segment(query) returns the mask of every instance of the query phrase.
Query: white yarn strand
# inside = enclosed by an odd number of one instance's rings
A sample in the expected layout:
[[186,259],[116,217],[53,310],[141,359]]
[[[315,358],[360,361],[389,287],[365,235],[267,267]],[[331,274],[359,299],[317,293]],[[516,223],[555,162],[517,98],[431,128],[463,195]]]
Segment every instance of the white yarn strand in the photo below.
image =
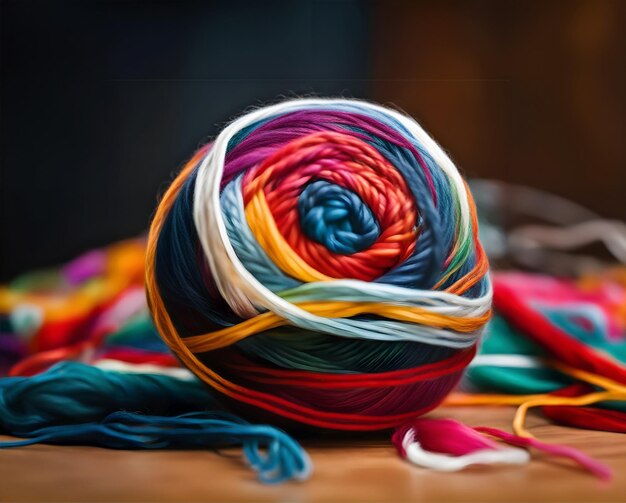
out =
[[[304,108],[328,105],[358,106],[389,116],[401,124],[420,142],[427,148],[431,156],[450,180],[459,196],[461,240],[468,234],[470,227],[470,212],[465,184],[453,163],[434,140],[413,120],[397,112],[362,101],[338,99],[303,99],[284,102],[254,111],[235,120],[220,133],[198,168],[194,196],[194,221],[201,245],[216,285],[220,293],[235,313],[242,318],[250,318],[268,309],[294,325],[342,336],[382,340],[418,340],[433,344],[450,345],[450,332],[432,329],[420,337],[412,336],[409,331],[401,331],[395,336],[372,330],[374,326],[369,322],[367,330],[355,331],[349,328],[352,320],[326,318],[307,312],[273,292],[254,277],[240,261],[229,239],[220,204],[220,182],[222,178],[227,148],[233,136],[246,127],[259,121]],[[489,310],[492,293],[490,284],[486,293],[479,298],[469,299],[444,292],[405,289],[390,285],[384,285],[355,280],[339,280],[323,284],[325,288],[349,288],[363,292],[364,296],[378,297],[382,291],[400,294],[426,310],[466,316],[477,313],[483,314]],[[472,344],[480,334],[464,334],[463,347]]]

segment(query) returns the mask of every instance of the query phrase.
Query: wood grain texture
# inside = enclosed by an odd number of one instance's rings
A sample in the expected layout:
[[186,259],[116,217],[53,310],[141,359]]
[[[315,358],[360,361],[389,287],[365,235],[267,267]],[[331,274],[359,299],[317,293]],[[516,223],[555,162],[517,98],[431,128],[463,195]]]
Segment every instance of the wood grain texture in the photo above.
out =
[[[401,460],[393,450],[386,434],[356,438],[316,437],[303,441],[315,464],[313,477],[308,481],[267,487],[257,482],[252,471],[245,467],[235,451],[228,451],[225,455],[204,451],[120,451],[87,447],[61,447],[42,445],[0,452],[0,502],[166,502],[191,502],[200,501],[247,502],[286,501],[295,502],[358,501],[362,502],[447,501],[494,502],[498,501],[601,502],[626,501],[626,441],[623,435],[572,429],[549,424],[540,416],[530,416],[529,423],[532,432],[544,441],[570,444],[609,464],[616,471],[612,483],[603,483],[565,462],[538,457],[525,467],[475,467],[459,473],[445,474],[419,469]],[[508,429],[513,415],[512,408],[456,408],[438,410],[436,416],[454,417],[471,425],[487,425]]]

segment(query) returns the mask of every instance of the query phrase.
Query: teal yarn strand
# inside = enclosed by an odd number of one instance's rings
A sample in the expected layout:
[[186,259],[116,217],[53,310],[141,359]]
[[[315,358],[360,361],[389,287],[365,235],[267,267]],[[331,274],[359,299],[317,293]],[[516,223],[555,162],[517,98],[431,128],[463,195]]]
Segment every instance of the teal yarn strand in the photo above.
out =
[[434,362],[452,355],[454,351],[448,348],[402,341],[391,344],[373,340],[344,339],[338,340],[331,336],[301,329],[280,327],[266,331],[262,334],[240,341],[236,346],[241,352],[252,358],[261,358],[283,368],[319,372],[348,374],[363,372],[376,372],[409,368]]
[[[480,364],[480,356],[470,366],[464,378],[466,383],[473,388],[483,391],[519,394],[533,394],[548,393],[572,383],[571,378],[546,366],[539,366],[535,368],[521,368],[488,364]],[[539,346],[514,329],[502,316],[496,314],[489,322],[480,350],[480,355],[520,355],[535,358],[541,358],[546,356],[545,351]]]
[[310,462],[304,450],[296,441],[280,429],[271,426],[251,424],[223,409],[201,382],[194,378],[183,379],[157,374],[141,374],[107,371],[77,362],[62,362],[44,373],[30,377],[12,377],[0,379],[0,431],[24,439],[0,442],[0,448],[10,448],[38,443],[83,444],[119,449],[215,448],[241,445],[247,462],[258,474],[259,480],[266,483],[276,483],[291,479],[306,479],[310,472]]
[[0,379],[0,428],[14,435],[25,436],[35,429],[61,424],[75,424],[100,420],[112,412],[126,410],[147,414],[171,416],[191,411],[217,408],[218,404],[204,386],[196,379],[188,381],[158,374],[139,374],[108,371],[74,361],[65,361],[57,364],[44,373],[29,377],[8,377]]

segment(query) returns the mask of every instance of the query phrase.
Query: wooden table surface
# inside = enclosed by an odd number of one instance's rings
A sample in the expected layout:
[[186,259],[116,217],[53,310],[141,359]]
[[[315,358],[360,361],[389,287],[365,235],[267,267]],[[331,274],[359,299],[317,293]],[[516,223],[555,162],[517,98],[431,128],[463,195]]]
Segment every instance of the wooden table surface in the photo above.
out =
[[[10,450],[0,450],[0,502],[126,502],[275,501],[286,502],[357,501],[361,502],[440,501],[508,501],[609,502],[626,501],[626,437],[619,434],[579,430],[552,425],[539,416],[531,416],[528,423],[532,432],[542,440],[569,444],[609,464],[616,471],[612,483],[601,482],[567,462],[535,457],[529,465],[521,467],[475,467],[459,473],[439,473],[417,468],[400,459],[385,435],[349,440],[309,439],[303,443],[314,461],[314,472],[310,480],[269,487],[258,483],[253,472],[244,465],[239,457],[226,457],[210,451],[120,451],[87,447],[62,447],[39,445]],[[458,418],[470,425],[486,425],[509,429],[513,412],[512,408],[455,408],[438,410],[435,415]]]

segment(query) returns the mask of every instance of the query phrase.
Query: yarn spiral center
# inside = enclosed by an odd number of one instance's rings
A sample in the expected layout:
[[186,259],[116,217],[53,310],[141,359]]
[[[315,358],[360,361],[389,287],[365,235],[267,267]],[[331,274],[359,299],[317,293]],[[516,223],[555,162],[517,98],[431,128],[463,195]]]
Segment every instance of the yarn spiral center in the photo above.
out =
[[247,172],[242,183],[246,215],[255,235],[261,234],[260,243],[269,256],[288,274],[303,281],[323,281],[333,278],[352,278],[370,281],[380,276],[410,255],[415,246],[417,211],[414,200],[404,180],[392,164],[366,142],[343,133],[318,131],[287,143],[257,167]]
[[373,244],[380,234],[379,224],[370,210],[356,193],[345,188],[319,179],[307,185],[300,195],[298,202],[300,225],[307,237],[321,244],[334,253],[349,255],[367,248]]

